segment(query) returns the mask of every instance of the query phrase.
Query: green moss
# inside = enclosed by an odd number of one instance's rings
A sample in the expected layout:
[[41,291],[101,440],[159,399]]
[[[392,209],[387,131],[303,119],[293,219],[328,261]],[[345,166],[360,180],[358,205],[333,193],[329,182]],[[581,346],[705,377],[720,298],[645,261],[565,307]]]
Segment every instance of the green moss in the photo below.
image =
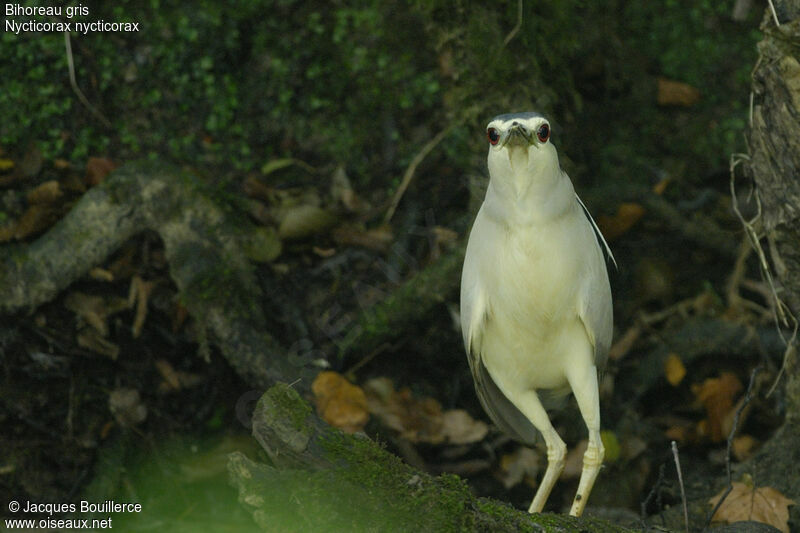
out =
[[306,402],[301,399],[297,391],[288,384],[280,383],[270,388],[265,394],[268,399],[268,404],[273,405],[276,411],[280,413],[282,417],[287,415],[293,429],[300,431],[307,430],[308,417],[313,413],[311,406]]

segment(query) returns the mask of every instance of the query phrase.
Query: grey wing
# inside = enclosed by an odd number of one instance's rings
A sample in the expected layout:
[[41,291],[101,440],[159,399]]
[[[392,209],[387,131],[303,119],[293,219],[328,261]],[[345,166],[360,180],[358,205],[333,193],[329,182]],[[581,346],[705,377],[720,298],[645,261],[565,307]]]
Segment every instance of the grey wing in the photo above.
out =
[[596,367],[601,370],[605,367],[611,343],[613,331],[613,317],[612,300],[608,274],[603,252],[616,264],[610,249],[600,231],[583,203],[576,194],[576,198],[587,218],[589,226],[594,234],[596,245],[590,255],[588,274],[584,279],[584,284],[581,291],[579,307],[579,314],[594,349]]
[[478,281],[478,262],[480,258],[475,254],[476,243],[480,244],[481,234],[480,215],[473,228],[466,254],[462,275],[460,316],[464,343],[477,394],[481,404],[488,415],[499,428],[516,440],[528,444],[535,443],[539,434],[531,422],[517,409],[496,384],[482,360],[483,334],[487,325],[491,319],[490,307],[488,296]]

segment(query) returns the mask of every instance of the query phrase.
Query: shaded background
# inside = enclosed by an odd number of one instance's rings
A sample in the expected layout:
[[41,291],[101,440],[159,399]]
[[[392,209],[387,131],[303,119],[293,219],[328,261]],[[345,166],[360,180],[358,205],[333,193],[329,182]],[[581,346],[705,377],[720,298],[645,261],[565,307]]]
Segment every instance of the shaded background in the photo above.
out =
[[[717,344],[685,361],[686,376],[673,383],[662,365],[641,366],[654,349],[669,349],[673,332],[695,319],[717,318],[767,331],[768,299],[752,284],[744,295],[756,305],[740,309],[730,302],[729,277],[758,279],[757,263],[740,255],[741,227],[730,206],[730,155],[746,150],[750,87],[764,5],[713,1],[506,2],[270,2],[151,2],[90,3],[88,20],[139,21],[139,33],[72,34],[70,42],[76,81],[94,111],[81,103],[71,82],[63,34],[0,33],[0,141],[3,241],[31,241],[116,165],[144,157],[188,167],[218,200],[266,229],[260,272],[272,334],[285,346],[296,346],[357,384],[385,376],[414,395],[481,417],[452,313],[457,312],[456,292],[365,354],[347,344],[357,318],[464,239],[486,183],[484,126],[499,112],[538,110],[550,117],[562,164],[610,240],[620,269],[611,273],[615,305],[615,339],[631,339],[610,366],[604,391],[603,424],[624,449],[601,476],[591,504],[636,510],[654,486],[665,494],[648,512],[679,501],[675,480],[657,480],[671,438],[685,447],[684,467],[699,477],[723,474],[725,432],[707,428],[731,418],[754,366],[764,360],[767,386],[781,362],[778,344],[725,358]],[[255,395],[182,315],[156,236],[145,232],[104,265],[116,275],[111,284],[85,279],[73,289],[103,297],[116,356],[76,343],[76,312],[64,296],[27,315],[11,316],[0,331],[2,361],[0,499],[70,501],[85,493],[141,501],[147,512],[136,518],[194,527],[214,516],[214,527],[244,527],[250,520],[225,482],[223,452],[250,447],[246,425]],[[373,418],[366,430],[404,458],[433,472],[454,471],[466,477],[475,491],[526,507],[534,489],[522,481],[506,491],[503,466],[519,449],[495,433],[467,447],[428,444],[399,436]],[[148,317],[137,339],[129,331],[135,310],[108,311],[110,297],[126,299],[133,275],[155,282]],[[758,446],[781,421],[781,396],[758,402],[743,429]],[[63,191],[45,215],[30,215],[30,191],[53,180]],[[700,388],[709,379],[730,379],[725,407],[708,407]],[[570,448],[585,436],[573,406],[558,421]],[[111,396],[121,389],[137,391],[129,418],[109,409]],[[385,217],[411,164],[416,170],[390,221]],[[566,482],[548,508],[558,510],[574,491]]]

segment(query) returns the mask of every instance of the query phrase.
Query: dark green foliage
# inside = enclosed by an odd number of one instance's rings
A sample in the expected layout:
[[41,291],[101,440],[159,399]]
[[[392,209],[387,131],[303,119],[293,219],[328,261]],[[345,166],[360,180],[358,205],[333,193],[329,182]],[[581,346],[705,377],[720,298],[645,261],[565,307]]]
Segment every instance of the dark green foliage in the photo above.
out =
[[[732,2],[661,0],[657,2],[609,1],[525,2],[520,30],[505,44],[517,20],[517,1],[482,3],[451,0],[428,2],[305,2],[297,0],[222,3],[203,0],[190,5],[178,0],[123,1],[92,4],[90,15],[72,20],[139,21],[139,33],[72,33],[77,80],[86,96],[114,125],[108,130],[84,108],[70,89],[63,35],[4,32],[0,37],[3,71],[0,81],[0,144],[10,146],[32,141],[43,147],[46,158],[65,157],[76,161],[103,152],[119,158],[148,154],[221,169],[254,170],[271,158],[293,156],[318,166],[343,163],[357,182],[391,185],[418,149],[448,123],[462,124],[443,142],[442,153],[458,174],[474,169],[475,160],[463,157],[482,150],[482,126],[494,113],[537,108],[556,118],[554,140],[572,159],[585,163],[595,176],[618,174],[639,180],[667,154],[701,170],[723,164],[731,151],[742,148],[739,138],[746,124],[747,81],[755,56],[755,24],[736,24],[728,19]],[[657,109],[653,82],[658,75],[689,83],[701,89],[703,100],[691,110]]]

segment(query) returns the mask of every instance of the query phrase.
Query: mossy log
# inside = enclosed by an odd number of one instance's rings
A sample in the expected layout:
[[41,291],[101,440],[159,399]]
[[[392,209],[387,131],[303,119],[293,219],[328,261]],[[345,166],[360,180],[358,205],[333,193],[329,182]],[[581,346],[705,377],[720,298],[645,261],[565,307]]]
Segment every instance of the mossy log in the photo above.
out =
[[303,370],[291,361],[268,331],[261,303],[262,296],[251,265],[243,251],[243,241],[252,234],[246,221],[237,219],[231,210],[212,201],[213,195],[202,190],[197,180],[172,167],[150,162],[142,162],[124,166],[115,172],[102,184],[85,193],[69,213],[51,229],[32,243],[24,245],[6,245],[0,265],[0,313],[7,314],[33,308],[56,297],[59,293],[115,252],[127,239],[144,230],[154,230],[163,241],[170,274],[179,289],[182,302],[202,327],[211,331],[223,354],[238,373],[254,385],[264,388],[278,381],[293,381]]
[[228,468],[231,481],[238,489],[240,502],[252,511],[255,520],[263,530],[292,532],[343,531],[427,531],[446,532],[493,531],[623,532],[628,530],[599,519],[581,518],[546,513],[531,515],[499,502],[473,496],[465,483],[453,474],[433,477],[406,464],[363,435],[349,435],[325,425],[292,387],[279,383],[268,390],[259,400],[253,416],[253,434],[266,452],[272,464],[257,462],[238,452],[230,454]]

